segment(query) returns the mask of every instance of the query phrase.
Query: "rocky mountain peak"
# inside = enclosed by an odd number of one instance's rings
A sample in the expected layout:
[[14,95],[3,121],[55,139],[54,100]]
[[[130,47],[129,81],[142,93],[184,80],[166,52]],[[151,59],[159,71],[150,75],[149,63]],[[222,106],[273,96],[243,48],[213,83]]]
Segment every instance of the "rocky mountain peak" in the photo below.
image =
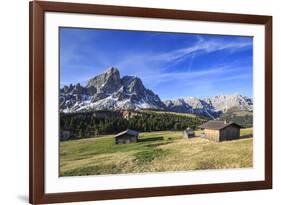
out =
[[109,76],[114,75],[119,75],[120,78],[120,73],[118,69],[119,68],[114,67],[110,67],[104,71],[103,74],[105,74]]
[[89,87],[94,87],[97,93],[112,93],[119,89],[121,87],[121,83],[120,74],[118,69],[113,67],[111,67],[101,74],[89,80],[86,87],[91,88]]
[[252,106],[253,104],[252,99],[245,96],[243,96],[240,94],[233,94],[231,95],[224,95],[216,96],[209,98],[204,99],[204,100],[212,105],[215,109],[216,110],[220,111],[225,112],[229,109],[234,109],[234,108],[238,110],[244,111],[244,110],[248,111],[252,111]]
[[118,68],[110,67],[102,73],[90,79],[86,86],[80,85],[79,83],[75,85],[71,84],[60,89],[60,111],[65,112],[77,112],[101,110],[126,110],[149,109],[163,110],[182,113],[192,113],[207,116],[212,118],[216,118],[227,111],[232,110],[252,111],[253,105],[252,99],[239,94],[227,95],[221,95],[203,99],[194,97],[179,98],[174,100],[169,100],[162,102],[158,95],[145,87],[141,79],[135,76],[125,76],[121,78]]
[[124,76],[121,80],[120,75],[118,68],[111,67],[100,74],[89,80],[86,86],[84,87],[80,85],[71,86],[71,89],[76,91],[74,92],[68,92],[71,90],[68,88],[64,88],[65,92],[61,92],[60,99],[60,105],[61,111],[66,112],[71,112],[93,110],[123,110],[130,109],[128,110],[141,109],[158,109],[162,110],[165,109],[165,106],[158,96],[148,89],[146,89],[141,80],[141,79],[135,76]]
[[133,93],[140,96],[144,96],[145,94],[145,88],[140,78],[139,78],[135,76],[124,76],[121,81],[124,88],[126,92]]
[[252,111],[253,107],[253,103],[251,98],[246,97],[239,94],[234,94],[230,95],[220,95],[208,98],[200,99],[201,98],[191,97],[181,98],[173,100],[169,100],[164,102],[166,105],[168,110],[175,112],[192,113],[203,115],[213,118],[215,118],[219,116],[223,113],[225,113],[230,110],[248,111]]

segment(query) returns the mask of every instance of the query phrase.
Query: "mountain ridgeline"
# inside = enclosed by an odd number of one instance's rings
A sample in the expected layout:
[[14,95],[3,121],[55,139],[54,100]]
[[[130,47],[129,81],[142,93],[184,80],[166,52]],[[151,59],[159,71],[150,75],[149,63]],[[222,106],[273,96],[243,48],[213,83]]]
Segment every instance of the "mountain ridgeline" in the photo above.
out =
[[[66,86],[60,89],[60,127],[61,131],[71,132],[71,137],[66,139],[73,139],[89,137],[93,137],[105,134],[114,134],[129,128],[144,132],[171,130],[183,130],[189,127],[196,130],[200,125],[210,119],[221,119],[229,121],[233,121],[245,127],[252,127],[252,114],[253,104],[250,98],[238,94],[232,95],[225,95],[202,99],[191,97],[162,101],[157,94],[145,87],[140,78],[133,76],[125,76],[121,78],[118,69],[112,67],[101,74],[90,79],[85,86],[79,84]],[[66,140],[62,136],[61,140]]]
[[109,110],[113,111],[122,110],[135,110],[144,109],[165,110],[166,107],[164,103],[160,100],[159,96],[154,93],[149,89],[145,88],[140,78],[133,76],[125,76],[121,78],[118,69],[112,67],[101,74],[89,80],[85,87],[79,84],[66,86],[60,90],[60,111],[65,113],[74,112],[81,112],[92,111]]
[[224,114],[230,112],[245,112],[249,114],[252,112],[253,106],[252,99],[239,94],[215,96],[214,97],[201,99],[193,97],[179,98],[180,99],[162,101],[158,95],[144,86],[141,79],[135,76],[125,76],[121,78],[118,68],[111,67],[103,73],[90,79],[85,86],[79,84],[66,86],[60,89],[60,112],[69,113],[95,111],[101,111],[140,110],[146,109],[166,111],[180,113],[189,113],[207,117],[213,119],[218,118]]

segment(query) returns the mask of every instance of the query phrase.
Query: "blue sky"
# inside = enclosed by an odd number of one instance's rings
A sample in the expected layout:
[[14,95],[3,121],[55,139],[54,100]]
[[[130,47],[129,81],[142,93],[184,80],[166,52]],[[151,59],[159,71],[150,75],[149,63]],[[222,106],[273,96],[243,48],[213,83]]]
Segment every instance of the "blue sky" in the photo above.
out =
[[240,94],[252,97],[253,49],[253,37],[213,35],[169,33],[132,31],[68,28],[60,28],[60,86],[79,83],[85,85],[87,80],[101,73],[108,68],[112,66],[119,68],[121,76],[130,75],[137,76],[142,79],[145,86],[159,95],[162,100],[191,96],[198,97],[205,97],[226,94],[240,93]]

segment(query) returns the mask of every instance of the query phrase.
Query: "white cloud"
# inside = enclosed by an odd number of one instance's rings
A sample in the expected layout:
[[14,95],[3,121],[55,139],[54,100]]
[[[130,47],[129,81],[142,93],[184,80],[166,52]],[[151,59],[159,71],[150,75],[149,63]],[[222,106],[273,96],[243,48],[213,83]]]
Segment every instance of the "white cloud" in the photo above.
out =
[[[115,58],[111,58],[106,54],[93,49],[88,49],[88,53],[87,57],[91,56],[94,61],[95,65],[83,68],[87,70],[91,70],[98,73],[91,73],[91,77],[98,74],[109,66],[115,66],[119,68],[121,75],[136,75],[140,77],[146,85],[147,87],[152,89],[158,86],[162,83],[185,83],[188,87],[196,82],[202,85],[208,81],[208,87],[222,80],[229,80],[241,78],[245,78],[245,76],[240,75],[236,71],[242,68],[235,67],[235,61],[229,63],[225,65],[217,65],[217,67],[208,68],[204,67],[200,68],[192,69],[194,59],[203,55],[218,51],[235,52],[252,47],[252,41],[246,40],[243,38],[235,38],[235,41],[227,41],[222,38],[205,38],[198,34],[193,44],[186,45],[181,48],[172,50],[167,52],[153,52],[148,50],[136,52],[134,49],[121,54],[117,52]],[[173,72],[167,69],[183,61],[187,63],[185,71],[177,72]],[[84,82],[89,79],[89,71],[84,75],[80,74],[79,77],[73,76],[76,80],[80,78],[80,82]],[[72,52],[69,52],[66,59],[76,59]],[[73,68],[77,66],[72,64]],[[229,73],[229,77],[225,76]],[[219,78],[220,75],[224,77]],[[75,50],[74,48],[69,50]],[[80,64],[77,68],[81,66]]]
[[[244,69],[241,67],[234,67],[230,65],[228,66],[224,66],[208,69],[203,69],[191,71],[183,72],[173,72],[157,73],[149,75],[147,75],[142,78],[149,86],[154,87],[155,87],[162,83],[180,83],[183,85],[191,85],[196,82],[200,82],[201,83],[204,81],[208,81],[214,83],[216,82],[230,80],[247,76],[250,76],[247,74],[239,74],[239,70]],[[229,75],[229,77],[225,76]]]
[[206,40],[199,36],[197,41],[194,45],[172,51],[171,52],[163,53],[153,56],[150,57],[151,60],[162,61],[171,61],[178,60],[189,55],[210,53],[212,52],[224,50],[228,49],[232,52],[236,51],[240,49],[252,46],[252,42],[250,41],[246,41],[242,40],[242,39],[236,42],[225,42],[221,40]]
[[133,51],[122,57],[122,59],[114,63],[123,73],[127,73],[129,74],[133,73],[137,75],[139,73],[143,76],[149,75],[149,76],[154,74],[157,75],[167,71],[170,66],[175,65],[189,58],[190,58],[189,65],[187,70],[192,70],[193,60],[198,57],[202,55],[218,51],[224,50],[232,53],[243,49],[252,47],[252,42],[243,38],[236,38],[236,40],[231,42],[223,40],[216,38],[205,39],[201,36],[197,34],[197,39],[194,44],[167,52],[152,52],[148,51],[144,52],[135,52]]

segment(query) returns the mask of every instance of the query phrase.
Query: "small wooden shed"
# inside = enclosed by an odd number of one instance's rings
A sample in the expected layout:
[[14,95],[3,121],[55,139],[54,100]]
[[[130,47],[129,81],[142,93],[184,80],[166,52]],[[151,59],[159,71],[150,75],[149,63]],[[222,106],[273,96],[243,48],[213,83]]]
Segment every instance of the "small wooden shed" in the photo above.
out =
[[190,128],[188,128],[184,130],[183,133],[183,138],[187,139],[195,137],[194,131]]
[[240,137],[240,130],[241,126],[233,122],[219,121],[213,120],[205,123],[200,126],[198,126],[202,129],[204,129],[204,136],[208,139],[218,142],[224,141],[227,140],[232,140],[239,139]]
[[128,129],[124,131],[115,135],[115,144],[123,144],[134,143],[138,141],[139,133],[139,132],[134,130]]

